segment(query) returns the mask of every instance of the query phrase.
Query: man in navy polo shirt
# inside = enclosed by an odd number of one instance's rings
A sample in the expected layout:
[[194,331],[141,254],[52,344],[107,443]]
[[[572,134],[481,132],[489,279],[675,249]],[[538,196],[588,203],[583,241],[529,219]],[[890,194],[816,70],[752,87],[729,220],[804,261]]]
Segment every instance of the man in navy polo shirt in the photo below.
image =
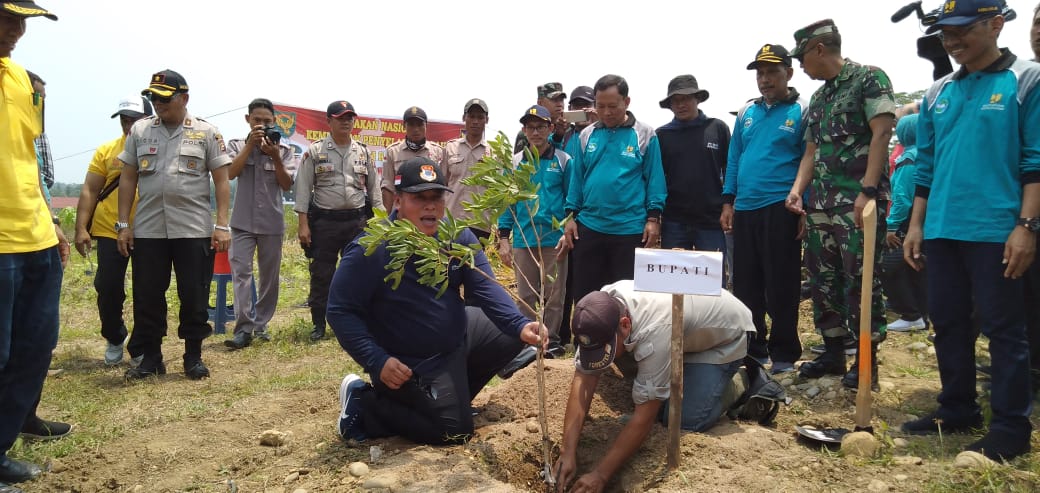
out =
[[[381,244],[369,256],[357,238],[346,248],[330,289],[327,318],[342,347],[371,375],[371,386],[352,373],[344,378],[340,389],[341,411],[338,430],[344,439],[360,440],[397,435],[419,443],[445,444],[466,442],[474,431],[470,401],[519,350],[524,344],[543,344],[542,326],[522,315],[504,288],[496,282],[484,251],[476,251],[473,268],[453,261],[448,270],[448,289],[440,295],[437,287],[422,285],[414,258],[408,262],[402,279],[396,289],[385,279],[393,245]],[[414,157],[396,168],[392,220],[405,219],[426,235],[436,236],[445,212],[445,194],[451,192],[439,165],[425,157]],[[454,241],[464,245],[478,243],[474,234],[467,228]],[[465,307],[460,288],[481,308]]]

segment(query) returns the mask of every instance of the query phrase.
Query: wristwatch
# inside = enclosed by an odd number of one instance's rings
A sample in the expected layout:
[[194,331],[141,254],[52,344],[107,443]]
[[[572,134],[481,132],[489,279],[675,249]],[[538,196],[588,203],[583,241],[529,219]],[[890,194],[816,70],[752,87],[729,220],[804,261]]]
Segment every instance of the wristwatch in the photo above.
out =
[[878,188],[875,186],[863,186],[861,189],[861,193],[868,198],[873,199],[878,196]]
[[128,229],[129,228],[129,224],[127,222],[123,222],[117,221],[115,224],[114,228],[116,232],[118,232],[124,229]]
[[231,228],[228,226],[223,226],[214,224],[214,230],[218,230],[227,232],[231,232]]
[[1016,226],[1021,226],[1031,232],[1035,233],[1040,231],[1040,217],[1022,218],[1021,217],[1017,219]]

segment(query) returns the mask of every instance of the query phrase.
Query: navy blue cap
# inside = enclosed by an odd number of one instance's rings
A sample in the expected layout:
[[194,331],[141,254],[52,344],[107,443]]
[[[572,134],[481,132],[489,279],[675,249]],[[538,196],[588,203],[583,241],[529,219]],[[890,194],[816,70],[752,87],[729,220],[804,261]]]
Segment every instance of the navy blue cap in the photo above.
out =
[[521,124],[526,124],[528,120],[535,118],[552,124],[552,119],[549,110],[542,106],[538,105],[534,105],[529,108],[519,120]]
[[964,26],[969,25],[983,18],[999,15],[1006,9],[1006,2],[1002,0],[949,0],[944,3],[938,19],[926,32],[931,33],[938,31],[943,26]]

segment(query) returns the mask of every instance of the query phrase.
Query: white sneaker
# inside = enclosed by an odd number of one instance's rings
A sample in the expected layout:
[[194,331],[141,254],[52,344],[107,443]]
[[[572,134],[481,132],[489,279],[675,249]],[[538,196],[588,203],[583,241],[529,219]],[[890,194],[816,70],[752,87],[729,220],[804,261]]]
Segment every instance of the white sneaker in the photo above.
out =
[[114,366],[120,364],[123,360],[123,358],[125,339],[123,343],[116,345],[107,342],[104,358],[105,365],[110,366]]
[[908,320],[900,319],[890,323],[886,326],[888,331],[897,332],[910,332],[916,330],[924,330],[927,326],[922,317],[915,320]]

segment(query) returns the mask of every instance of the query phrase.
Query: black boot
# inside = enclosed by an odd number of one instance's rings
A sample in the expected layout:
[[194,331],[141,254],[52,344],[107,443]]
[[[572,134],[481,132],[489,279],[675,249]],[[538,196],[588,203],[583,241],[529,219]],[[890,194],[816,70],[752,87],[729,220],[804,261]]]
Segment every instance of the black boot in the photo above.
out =
[[824,337],[825,352],[812,361],[807,362],[802,364],[799,370],[799,376],[803,378],[819,378],[825,375],[845,375],[846,369],[844,347],[844,337]]
[[[858,367],[859,359],[860,358],[856,357],[851,367],[842,379],[842,385],[847,388],[852,389],[857,389],[859,381],[859,371]],[[876,392],[880,390],[878,379],[877,350],[877,343],[871,343],[871,390]]]
[[316,342],[321,340],[325,338],[326,332],[326,328],[323,324],[322,326],[314,326],[310,334],[310,340]]

